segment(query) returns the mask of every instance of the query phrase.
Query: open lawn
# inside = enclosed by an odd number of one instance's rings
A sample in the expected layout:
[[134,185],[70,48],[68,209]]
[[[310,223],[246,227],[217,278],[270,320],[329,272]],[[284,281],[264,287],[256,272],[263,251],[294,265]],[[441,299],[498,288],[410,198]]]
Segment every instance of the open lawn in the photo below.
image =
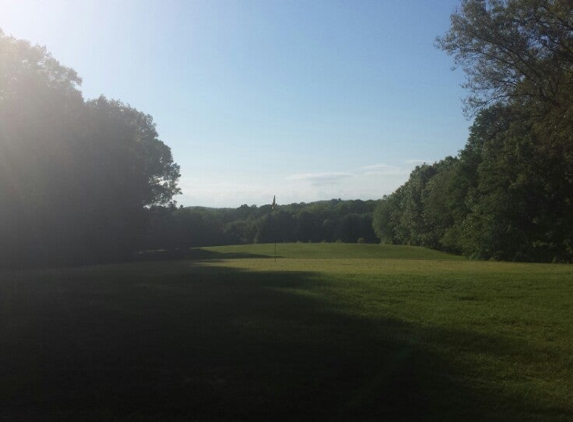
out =
[[573,266],[477,262],[420,248],[373,245],[315,244],[278,245],[275,259],[274,244],[196,249],[176,260],[155,260],[117,265],[0,273],[0,420],[263,421],[302,420],[359,421],[573,421]]

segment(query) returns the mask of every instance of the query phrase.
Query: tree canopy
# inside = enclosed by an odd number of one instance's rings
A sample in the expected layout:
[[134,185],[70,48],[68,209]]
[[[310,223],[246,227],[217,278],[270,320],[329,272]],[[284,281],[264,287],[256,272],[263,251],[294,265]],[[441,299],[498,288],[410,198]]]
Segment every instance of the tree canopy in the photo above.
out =
[[475,117],[466,146],[449,166],[442,162],[416,169],[406,184],[380,203],[374,217],[376,231],[388,241],[398,243],[414,243],[462,253],[476,258],[534,261],[573,261],[573,255],[573,30],[573,3],[567,0],[463,0],[460,9],[452,15],[450,31],[438,40],[438,45],[452,56],[467,74],[467,87],[470,93],[467,104]]
[[178,191],[179,167],[174,163],[169,147],[159,140],[152,118],[125,104],[102,97],[85,102],[79,89],[81,81],[75,71],[62,65],[44,48],[7,36],[0,31],[0,261],[4,266],[25,265],[54,265],[66,263],[94,262],[128,256],[135,247],[141,234],[145,206],[167,204]]
[[232,244],[268,243],[277,242],[320,242],[373,243],[377,241],[372,224],[372,215],[376,201],[351,200],[347,201],[333,199],[329,201],[324,201],[276,206],[265,205],[260,207],[244,205],[238,208],[169,207],[151,207],[147,212],[149,230],[146,237],[145,249],[163,249]]
[[573,69],[573,25],[570,0],[462,0],[460,9],[451,16],[451,28],[445,35],[437,39],[438,46],[454,57],[456,64],[462,67],[467,76],[466,86],[471,92],[469,106],[482,108],[493,103],[534,99],[544,102],[556,103],[568,99],[566,93],[571,92]]

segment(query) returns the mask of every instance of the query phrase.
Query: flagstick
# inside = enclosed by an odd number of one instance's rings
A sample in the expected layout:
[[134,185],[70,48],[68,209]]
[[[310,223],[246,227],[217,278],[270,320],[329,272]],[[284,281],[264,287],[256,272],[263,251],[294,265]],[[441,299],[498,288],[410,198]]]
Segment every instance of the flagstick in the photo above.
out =
[[274,243],[274,261],[276,262],[277,253],[276,251],[277,247],[277,243],[276,224],[276,215],[272,214],[273,220],[273,225]]
[[271,207],[271,215],[273,219],[273,225],[274,245],[274,261],[276,262],[277,253],[276,252],[277,243],[276,226],[276,218],[273,212],[275,210],[276,206],[276,196],[273,196],[273,201]]

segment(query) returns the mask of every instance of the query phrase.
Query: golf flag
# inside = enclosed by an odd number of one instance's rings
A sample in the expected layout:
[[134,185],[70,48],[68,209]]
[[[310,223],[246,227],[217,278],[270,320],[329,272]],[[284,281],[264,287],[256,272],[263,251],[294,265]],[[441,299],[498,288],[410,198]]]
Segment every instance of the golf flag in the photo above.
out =
[[276,196],[273,196],[273,201],[271,206],[271,210],[274,210],[276,207]]

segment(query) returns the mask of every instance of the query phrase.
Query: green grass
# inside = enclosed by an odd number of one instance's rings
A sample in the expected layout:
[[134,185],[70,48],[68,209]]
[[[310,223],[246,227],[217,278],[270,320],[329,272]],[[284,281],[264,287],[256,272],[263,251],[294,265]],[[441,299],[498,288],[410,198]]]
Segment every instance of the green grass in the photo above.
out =
[[[293,243],[289,244],[276,244],[276,258],[289,258],[294,259],[301,258],[338,259],[361,258],[394,259],[435,260],[464,260],[465,258],[419,247],[407,246],[363,244],[323,243],[319,244],[305,243]],[[275,246],[271,244],[257,244],[255,245],[245,245],[203,248],[203,250],[240,256],[245,255],[275,257]]]
[[418,248],[371,245],[311,244],[278,245],[274,260],[274,244],[196,249],[185,259],[65,269],[0,273],[0,420],[180,420],[203,421],[243,420],[438,421],[572,421],[573,417],[573,266],[521,264],[470,261]]

